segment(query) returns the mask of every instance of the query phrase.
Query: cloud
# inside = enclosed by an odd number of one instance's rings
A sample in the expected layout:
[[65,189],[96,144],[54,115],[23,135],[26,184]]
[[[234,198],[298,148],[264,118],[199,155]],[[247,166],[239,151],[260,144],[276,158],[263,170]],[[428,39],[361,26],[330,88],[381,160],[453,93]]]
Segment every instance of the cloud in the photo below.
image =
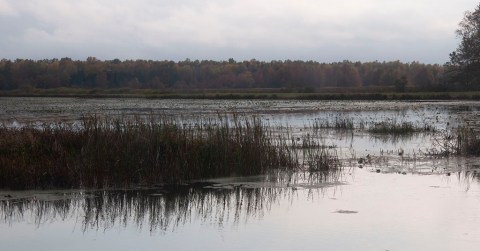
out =
[[262,60],[283,59],[294,59],[326,61],[357,60],[394,60],[432,62],[443,63],[456,45],[454,31],[464,12],[475,7],[475,1],[393,0],[339,0],[335,1],[317,0],[288,1],[284,0],[208,0],[204,1],[186,0],[84,0],[80,1],[66,0],[0,0],[0,31],[5,39],[0,42],[0,58],[47,58],[68,56],[82,59],[92,55],[101,58],[135,58],[180,60],[185,58],[200,59],[224,59],[232,57],[240,60],[254,58]]
[[16,16],[17,14],[17,13],[13,7],[10,4],[7,0],[0,0],[0,16]]

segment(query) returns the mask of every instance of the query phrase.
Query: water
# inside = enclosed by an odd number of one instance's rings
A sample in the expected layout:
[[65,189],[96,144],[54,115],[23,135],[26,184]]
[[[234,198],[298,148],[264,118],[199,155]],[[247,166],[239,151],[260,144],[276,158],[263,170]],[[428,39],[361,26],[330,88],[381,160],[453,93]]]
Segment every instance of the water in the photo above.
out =
[[[220,179],[178,187],[161,187],[123,191],[68,190],[56,191],[0,191],[0,250],[210,250],[465,250],[477,250],[480,242],[480,161],[472,157],[440,158],[426,155],[436,134],[422,133],[407,137],[393,138],[389,136],[375,135],[359,129],[347,131],[322,129],[319,138],[327,145],[332,145],[346,165],[343,174],[318,181],[299,178],[278,183],[264,176]],[[272,125],[289,125],[294,135],[305,133],[305,126],[319,120],[333,119],[338,116],[353,118],[355,123],[381,121],[394,117],[400,120],[433,124],[440,132],[462,120],[477,125],[480,102],[408,102],[224,101],[193,100],[87,99],[0,98],[0,119],[5,126],[20,126],[34,122],[73,121],[88,113],[116,115],[121,114],[146,114],[160,112],[176,116],[214,116],[219,111],[225,110],[259,114]],[[359,164],[358,159],[372,157],[371,163]],[[399,148],[405,153],[399,155]]]
[[163,190],[90,192],[75,195],[56,192],[52,195],[36,194],[36,199],[8,207],[2,202],[0,234],[2,250],[55,250],[67,248],[71,250],[156,250],[160,247],[167,250],[246,250],[289,250],[294,249],[313,250],[476,250],[480,242],[480,186],[476,177],[459,180],[456,176],[380,174],[361,169],[347,175],[343,184],[307,188],[285,187],[272,188],[257,182],[257,188],[241,188],[242,180],[234,181],[238,185],[223,189],[201,188],[169,194]]

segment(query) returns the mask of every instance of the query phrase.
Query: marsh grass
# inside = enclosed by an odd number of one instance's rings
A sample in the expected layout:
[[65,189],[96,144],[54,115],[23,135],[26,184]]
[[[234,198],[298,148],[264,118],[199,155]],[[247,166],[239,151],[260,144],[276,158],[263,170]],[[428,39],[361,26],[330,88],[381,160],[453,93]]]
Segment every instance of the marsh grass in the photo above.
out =
[[459,155],[476,156],[480,156],[480,143],[479,132],[473,128],[465,124],[456,128],[443,131],[440,136],[435,139],[434,144],[436,151],[433,153],[436,155]]
[[425,122],[423,124],[404,121],[398,123],[397,119],[388,119],[383,121],[377,122],[370,122],[362,120],[355,122],[353,118],[345,116],[335,116],[333,120],[326,119],[322,120],[317,118],[310,126],[313,130],[327,129],[344,130],[353,130],[357,129],[362,130],[366,130],[371,133],[380,134],[389,134],[400,135],[417,133],[422,132],[435,132],[436,130],[434,126]]
[[[13,128],[0,127],[0,187],[11,189],[114,187],[126,187],[140,185],[150,185],[170,183],[177,184],[191,180],[230,176],[242,176],[262,174],[282,170],[296,171],[313,162],[302,163],[302,156],[297,149],[289,144],[290,137],[280,133],[273,133],[272,128],[257,117],[245,117],[234,115],[230,118],[220,115],[215,119],[203,119],[191,121],[173,119],[165,116],[152,116],[140,118],[102,118],[91,116],[82,118],[80,126],[73,124],[51,124],[33,127]],[[307,155],[311,159],[324,160],[326,152],[320,152]]]
[[348,117],[344,117],[336,116],[334,121],[329,121],[328,119],[321,121],[323,120],[316,119],[314,123],[313,123],[311,127],[316,130],[323,129],[329,129],[348,130],[352,130],[355,128],[353,119]]
[[257,118],[248,119],[236,117],[231,121],[220,117],[216,120],[200,121],[192,125],[164,117],[152,117],[146,120],[138,118],[132,120],[126,119],[102,119],[95,116],[83,118],[81,129],[76,129],[69,125],[63,127],[46,125],[41,128],[0,128],[0,187],[9,188],[94,187],[127,186],[133,184],[177,183],[192,179],[236,175],[250,175],[262,173],[274,168],[297,168],[296,160],[289,157],[288,151],[280,141],[272,137],[271,130]]
[[460,153],[467,155],[478,156],[480,156],[480,143],[479,132],[474,130],[475,129],[465,127],[461,127],[457,129],[457,142],[458,148]]
[[432,125],[425,123],[422,125],[417,125],[412,122],[403,121],[398,123],[396,119],[392,119],[374,123],[367,129],[368,132],[378,134],[386,134],[401,135],[417,133],[424,132],[435,132],[435,128]]
[[319,142],[319,141],[308,135],[302,139],[302,157],[303,165],[308,172],[328,172],[336,170],[340,170],[342,165],[335,150],[324,145]]

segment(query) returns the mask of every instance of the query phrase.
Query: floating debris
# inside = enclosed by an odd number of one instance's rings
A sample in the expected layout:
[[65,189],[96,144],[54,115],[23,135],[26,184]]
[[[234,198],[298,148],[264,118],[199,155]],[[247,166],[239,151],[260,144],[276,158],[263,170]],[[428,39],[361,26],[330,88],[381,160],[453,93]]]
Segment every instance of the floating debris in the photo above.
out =
[[332,213],[347,214],[357,214],[358,212],[359,211],[345,210],[338,210]]

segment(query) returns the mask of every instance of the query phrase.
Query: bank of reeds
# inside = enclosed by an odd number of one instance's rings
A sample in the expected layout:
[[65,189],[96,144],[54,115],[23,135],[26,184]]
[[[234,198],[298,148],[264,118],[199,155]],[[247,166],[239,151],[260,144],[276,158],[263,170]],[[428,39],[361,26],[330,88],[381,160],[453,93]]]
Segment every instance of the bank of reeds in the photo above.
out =
[[337,154],[335,150],[331,149],[309,135],[307,135],[303,138],[300,146],[302,150],[302,161],[304,166],[308,172],[332,172],[340,170],[342,166]]
[[337,116],[334,121],[329,121],[328,119],[322,120],[317,119],[314,123],[313,122],[312,128],[316,130],[321,129],[330,129],[347,130],[351,130],[355,129],[353,119],[348,117],[341,117]]
[[440,136],[436,138],[435,142],[435,149],[434,154],[443,155],[457,155],[476,156],[480,156],[480,142],[479,131],[474,128],[470,127],[466,125],[462,125],[454,129],[450,129],[442,132]]
[[398,122],[394,119],[392,120],[387,120],[379,122],[374,123],[368,128],[368,132],[373,133],[382,134],[386,134],[401,135],[417,133],[422,132],[434,132],[435,128],[431,125],[426,123],[423,125],[416,125],[412,122],[402,121],[404,122]]
[[474,130],[475,129],[465,127],[461,127],[457,129],[458,145],[459,152],[466,155],[480,156],[480,143],[479,132]]
[[21,128],[0,128],[0,188],[20,189],[37,188],[106,187],[123,187],[135,185],[149,185],[163,183],[180,183],[188,180],[223,176],[264,174],[269,170],[280,168],[293,169],[299,168],[299,161],[286,144],[286,139],[274,135],[267,125],[257,118],[242,118],[235,116],[232,120],[223,117],[213,120],[205,120],[188,123],[163,117],[151,117],[147,119],[102,119],[94,116],[82,119],[82,125],[78,128],[72,125],[46,125],[40,128],[27,127]]

